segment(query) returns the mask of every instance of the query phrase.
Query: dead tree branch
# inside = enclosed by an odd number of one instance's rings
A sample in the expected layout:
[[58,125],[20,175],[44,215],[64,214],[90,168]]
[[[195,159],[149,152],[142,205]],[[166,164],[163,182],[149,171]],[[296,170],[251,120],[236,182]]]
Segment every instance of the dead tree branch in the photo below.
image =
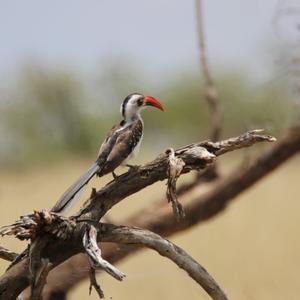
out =
[[[238,195],[280,166],[287,160],[300,152],[300,124],[296,124],[285,132],[275,144],[271,148],[267,150],[257,159],[245,167],[240,168],[212,183],[209,186],[205,185],[205,190],[196,185],[192,185],[189,189],[181,193],[182,201],[184,205],[189,205],[190,209],[186,210],[186,214],[185,222],[178,223],[174,218],[172,212],[167,209],[167,204],[164,199],[155,202],[151,205],[137,212],[122,223],[131,226],[135,226],[147,229],[157,233],[163,236],[168,236],[191,227],[210,218],[223,211],[232,200]],[[54,270],[50,274],[46,291],[47,299],[51,299],[51,295],[58,291],[67,291],[74,285],[88,275],[86,272],[80,272],[80,276],[67,281],[63,281],[63,275],[74,270],[74,265],[78,266],[78,270],[86,268],[86,260],[81,256],[75,256]],[[113,263],[117,262],[131,254],[139,248],[134,246],[130,246],[104,245],[103,252],[104,257]],[[237,184],[241,181],[242,185]]]
[[96,228],[92,225],[88,225],[86,229],[83,238],[83,245],[87,254],[88,254],[92,269],[100,268],[107,272],[109,274],[116,279],[120,281],[122,281],[125,276],[125,274],[120,271],[108,262],[102,258],[100,248],[98,247],[97,240],[97,232]]
[[0,258],[5,260],[10,261],[12,262],[18,255],[18,254],[5,248],[0,246]]
[[119,226],[104,224],[101,230],[102,240],[106,242],[106,236],[108,237],[108,241],[120,244],[141,245],[152,249],[156,251],[161,255],[170,259],[179,267],[188,273],[190,277],[194,279],[214,300],[224,300],[228,299],[226,295],[207,271],[196,261],[191,257],[182,249],[171,242],[150,231],[134,227]]
[[99,268],[105,271],[116,279],[122,281],[125,276],[125,274],[120,271],[112,265],[107,261],[103,259],[101,255],[101,251],[97,243],[97,232],[96,228],[92,225],[86,225],[86,229],[83,238],[83,245],[87,254],[88,254],[90,265],[90,286],[89,293],[90,295],[93,287],[94,287],[100,299],[104,298],[104,293],[100,286],[97,282],[95,274],[95,270]]
[[[13,234],[22,239],[29,238],[35,243],[40,243],[41,246],[37,252],[40,257],[47,258],[51,269],[58,265],[75,254],[86,250],[82,242],[82,237],[85,231],[85,221],[92,222],[96,224],[106,213],[110,209],[116,204],[128,196],[157,181],[168,178],[169,158],[167,154],[161,154],[153,161],[136,169],[130,171],[119,177],[117,181],[113,181],[92,196],[85,204],[78,214],[70,219],[61,217],[55,214],[43,211],[30,214],[23,217],[17,222],[1,229],[1,234]],[[256,143],[264,141],[274,141],[273,137],[259,134],[257,131],[250,131],[238,137],[215,143],[211,142],[204,142],[192,144],[181,148],[175,151],[175,156],[183,160],[185,164],[181,173],[186,173],[192,170],[199,170],[203,169],[212,163],[215,159],[215,157],[242,147],[248,147]],[[31,283],[36,280],[39,268],[32,264],[32,257],[29,253],[29,258],[24,259],[13,266],[0,278],[0,299],[14,299]],[[187,207],[187,213],[191,214],[189,206]],[[185,219],[184,223],[194,221]]]
[[[185,214],[182,206],[177,197],[176,186],[177,179],[178,179],[182,171],[185,164],[183,160],[180,158],[175,157],[175,152],[173,148],[169,148],[166,152],[169,156],[168,180],[167,181],[167,196],[168,202],[172,203],[173,212],[176,217],[178,221],[184,218]],[[212,156],[213,159],[216,156]]]
[[[160,155],[153,161],[145,165],[134,169],[118,177],[118,181],[112,181],[99,191],[90,199],[86,202],[80,212],[74,216],[79,220],[86,219],[98,221],[115,205],[125,198],[158,181],[165,180],[168,176],[168,172],[169,164],[168,155],[164,153]],[[252,130],[237,137],[228,139],[220,142],[204,142],[196,143],[180,148],[175,151],[175,156],[182,159],[185,164],[181,174],[187,173],[193,170],[200,170],[204,169],[212,163],[215,159],[218,156],[237,149],[248,147],[260,142],[272,142],[276,139],[268,135],[259,134],[257,130]]]
[[91,267],[89,275],[90,275],[90,282],[89,295],[91,295],[91,294],[93,287],[96,291],[100,299],[104,298],[104,293],[97,281],[96,278],[96,273],[95,269]]

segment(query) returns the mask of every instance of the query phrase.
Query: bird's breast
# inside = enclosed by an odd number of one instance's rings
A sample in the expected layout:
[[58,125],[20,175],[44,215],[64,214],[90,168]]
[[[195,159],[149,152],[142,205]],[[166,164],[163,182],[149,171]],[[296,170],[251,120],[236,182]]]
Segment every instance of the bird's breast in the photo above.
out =
[[133,138],[132,141],[132,151],[128,157],[123,161],[121,165],[123,165],[123,166],[127,164],[139,154],[141,143],[142,143],[143,135],[136,139]]

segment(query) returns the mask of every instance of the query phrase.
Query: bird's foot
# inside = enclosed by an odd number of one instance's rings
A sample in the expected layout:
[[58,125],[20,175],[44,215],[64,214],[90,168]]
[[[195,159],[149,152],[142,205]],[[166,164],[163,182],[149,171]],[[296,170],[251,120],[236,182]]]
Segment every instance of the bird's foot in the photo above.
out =
[[139,168],[139,166],[138,165],[134,165],[126,164],[125,166],[129,168],[129,172],[133,171],[137,171]]

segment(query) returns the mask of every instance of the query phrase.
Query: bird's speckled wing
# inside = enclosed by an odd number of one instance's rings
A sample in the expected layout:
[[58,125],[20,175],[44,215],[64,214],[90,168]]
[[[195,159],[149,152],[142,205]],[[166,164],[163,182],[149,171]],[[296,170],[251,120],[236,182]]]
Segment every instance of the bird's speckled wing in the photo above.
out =
[[118,133],[122,128],[123,120],[120,124],[114,125],[108,133],[105,140],[104,141],[101,145],[98,154],[97,158],[98,157],[97,161],[99,161],[105,159],[107,159],[106,158],[110,152],[115,142],[117,137],[118,137]]
[[[101,165],[98,160],[81,176],[67,189],[54,206],[51,210],[52,212],[63,213],[67,212],[71,206],[75,203],[80,193],[94,175],[100,171],[103,164],[103,160]],[[122,123],[114,126],[108,134],[106,139],[102,145],[99,152],[98,158],[100,157],[103,159],[108,156],[111,150],[111,146],[113,146],[113,142],[117,137],[116,133],[118,132],[118,129],[122,128]]]
[[108,136],[104,143],[101,145],[99,156],[97,160],[100,167],[99,175],[103,175],[111,172],[119,166],[130,155],[141,139],[143,134],[143,125],[142,120],[138,119],[123,129],[122,126],[119,128],[112,129],[112,134]]
[[76,197],[84,187],[96,173],[101,176],[111,172],[121,164],[132,152],[141,139],[143,131],[143,122],[139,119],[124,127],[124,122],[114,126],[108,134],[107,137],[101,146],[98,157],[95,163],[77,180],[70,186],[57,202],[51,210],[53,212],[61,213],[66,211],[75,201]]

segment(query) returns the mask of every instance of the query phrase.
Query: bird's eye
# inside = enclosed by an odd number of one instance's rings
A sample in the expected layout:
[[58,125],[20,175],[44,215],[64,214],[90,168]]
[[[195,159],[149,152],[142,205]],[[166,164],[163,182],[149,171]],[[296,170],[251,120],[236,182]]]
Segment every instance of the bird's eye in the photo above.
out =
[[140,106],[143,104],[143,99],[138,99],[137,101],[137,105]]

